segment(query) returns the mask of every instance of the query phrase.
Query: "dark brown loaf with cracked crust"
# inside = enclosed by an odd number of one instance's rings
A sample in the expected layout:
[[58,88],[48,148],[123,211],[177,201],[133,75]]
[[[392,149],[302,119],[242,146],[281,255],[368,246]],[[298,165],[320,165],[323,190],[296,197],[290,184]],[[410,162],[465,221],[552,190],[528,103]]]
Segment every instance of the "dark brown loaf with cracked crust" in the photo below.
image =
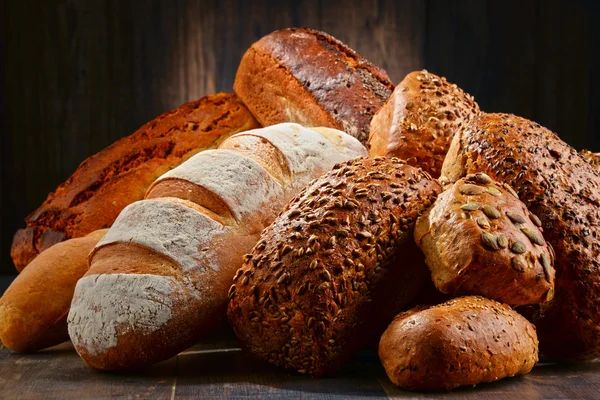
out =
[[370,63],[340,41],[323,32],[299,28],[290,28],[276,31],[255,42],[244,55],[239,65],[234,84],[234,90],[260,123],[264,126],[285,122],[296,122],[305,126],[321,126],[340,129],[360,140],[364,145],[368,140],[370,119],[392,93],[394,86],[384,70]]
[[543,306],[528,306],[524,311],[535,322],[539,335],[541,351],[551,359],[569,361],[591,360],[600,356],[600,176],[576,151],[564,142],[554,133],[534,122],[510,114],[482,114],[462,130],[454,139],[443,169],[443,175],[453,182],[468,173],[485,172],[493,179],[510,184],[530,210],[541,219],[545,237],[556,253],[555,265],[556,275],[554,300]]
[[435,390],[450,390],[460,386],[494,381],[507,377],[529,373],[538,360],[538,343],[535,328],[530,322],[506,305],[479,296],[468,296],[454,299],[436,306],[416,308],[398,315],[381,337],[379,348],[379,355],[388,376],[393,383],[405,389],[426,391]]
[[542,302],[552,299],[554,291],[554,255],[550,246],[544,239],[540,230],[541,222],[538,217],[530,213],[509,185],[496,183],[486,174],[479,173],[469,175],[447,188],[437,199],[433,206],[418,218],[415,227],[415,240],[424,253],[435,284],[442,292],[454,295],[479,295],[515,306]]
[[594,153],[588,150],[583,150],[578,153],[586,160],[600,173],[600,153]]
[[16,267],[20,271],[41,252],[53,245],[69,238],[80,237],[98,229],[109,227],[123,208],[129,204],[143,198],[146,190],[155,179],[201,150],[218,146],[227,137],[237,132],[260,127],[250,113],[234,94],[219,93],[207,96],[168,112],[149,122],[131,135],[118,141],[107,148],[85,160],[70,177],[53,192],[40,207],[26,218],[26,228],[17,231],[12,244],[11,255]]
[[371,122],[369,144],[371,156],[392,156],[407,160],[410,165],[421,167],[435,178],[439,177],[442,165],[454,134],[458,132],[463,125],[473,119],[480,111],[479,107],[472,97],[444,78],[424,70],[409,73],[395,89],[389,99],[374,116]]
[[353,355],[361,346],[381,333],[395,314],[401,310],[414,298],[427,274],[423,256],[416,246],[412,237],[415,220],[434,200],[440,190],[440,185],[427,174],[396,159],[364,158],[342,164],[312,183],[292,201],[275,222],[262,233],[260,240],[237,273],[230,291],[229,319],[244,349],[256,357],[280,366],[316,376],[332,373]]

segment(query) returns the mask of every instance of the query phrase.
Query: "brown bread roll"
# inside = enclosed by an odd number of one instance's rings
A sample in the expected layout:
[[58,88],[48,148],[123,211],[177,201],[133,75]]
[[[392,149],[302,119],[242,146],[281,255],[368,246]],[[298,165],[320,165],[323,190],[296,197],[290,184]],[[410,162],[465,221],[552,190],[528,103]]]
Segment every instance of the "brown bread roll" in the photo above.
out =
[[440,185],[427,174],[396,159],[357,159],[340,164],[304,189],[288,206],[278,219],[261,234],[261,238],[236,274],[230,292],[229,319],[244,349],[253,355],[279,366],[318,376],[334,372],[363,345],[381,333],[393,316],[414,298],[427,274],[423,256],[416,246],[412,237],[415,219],[431,204],[440,191]]
[[51,247],[42,253],[13,281],[0,300],[0,339],[4,346],[14,351],[29,352],[53,346],[68,340],[67,317],[76,283],[88,269],[88,257],[93,248],[108,230],[97,230],[83,237],[68,240]]
[[366,155],[367,151],[357,140],[342,132],[326,128],[307,128],[288,123],[240,133],[225,140],[218,149],[202,151],[179,166],[163,175],[153,183],[144,200],[133,203],[123,210],[106,235],[90,255],[90,269],[77,284],[68,319],[69,334],[77,351],[89,367],[104,370],[133,369],[170,358],[199,340],[225,320],[229,290],[234,274],[241,265],[243,256],[256,244],[263,229],[272,222],[288,201],[314,178],[331,169],[335,163]]
[[453,136],[466,123],[473,119],[480,111],[479,107],[472,97],[444,78],[423,70],[409,73],[395,89],[390,97],[374,116],[371,123],[369,140],[370,156],[391,156],[405,159],[411,165],[420,167],[436,178],[440,176],[441,168]]
[[69,238],[81,237],[95,230],[109,227],[123,208],[134,201],[141,200],[150,184],[157,178],[201,150],[218,146],[226,137],[238,132],[259,127],[257,122],[234,94],[219,93],[207,96],[168,112],[147,123],[131,135],[116,142],[107,148],[85,160],[67,180],[51,193],[43,204],[26,218],[26,227],[16,233],[12,244],[11,255],[16,267],[20,271],[41,252],[53,245]]
[[479,296],[469,296],[453,299],[437,306],[416,308],[398,315],[380,338],[379,355],[388,376],[393,383],[405,389],[422,391],[449,390],[461,386],[494,381],[507,377],[529,373],[538,360],[538,343],[535,327],[523,317],[506,305]]
[[434,205],[418,218],[415,228],[415,240],[424,253],[435,284],[440,291],[454,295],[479,295],[512,305],[521,305],[544,302],[552,299],[554,291],[554,255],[550,245],[543,239],[540,219],[530,213],[511,188],[493,181],[487,174],[478,173],[469,175],[447,188],[437,199]]
[[600,153],[594,153],[590,151],[586,150],[583,150],[579,152],[580,155],[594,167],[596,171],[600,172]]
[[234,84],[234,90],[260,123],[264,126],[285,122],[294,122],[307,126],[323,126],[342,130],[364,143],[368,140],[370,119],[389,97],[394,87],[385,71],[367,61],[341,42],[325,33],[308,29],[292,28],[276,31],[255,42],[244,55],[239,65]]
[[556,254],[555,262],[556,276],[554,301],[538,306],[529,306],[524,311],[536,324],[542,353],[554,360],[573,361],[591,360],[600,356],[600,175],[572,148],[565,143],[554,133],[534,122],[510,114],[482,114],[465,127],[455,137],[443,167],[443,176],[453,182],[467,174],[482,171],[498,182],[510,184],[517,192],[521,201],[541,220],[545,238],[552,246]]

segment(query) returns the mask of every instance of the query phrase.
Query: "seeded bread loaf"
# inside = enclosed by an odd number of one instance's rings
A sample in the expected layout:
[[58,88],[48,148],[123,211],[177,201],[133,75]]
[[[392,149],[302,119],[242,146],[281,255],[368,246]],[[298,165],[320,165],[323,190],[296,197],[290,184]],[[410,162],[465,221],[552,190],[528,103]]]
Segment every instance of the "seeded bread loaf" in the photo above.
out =
[[437,199],[434,205],[418,218],[415,228],[415,240],[424,253],[435,284],[442,292],[454,295],[479,295],[515,306],[542,302],[552,300],[554,289],[554,256],[550,245],[546,243],[540,230],[541,223],[538,217],[530,213],[509,185],[496,183],[486,174],[478,173],[459,180],[444,191]]
[[138,131],[85,160],[70,177],[53,192],[40,207],[26,218],[26,228],[19,230],[14,237],[11,253],[16,268],[20,271],[41,252],[53,245],[69,238],[80,237],[98,229],[109,227],[123,208],[127,205],[142,198],[149,185],[163,173],[176,166],[200,150],[214,147],[231,134],[259,127],[256,121],[234,94],[219,93],[201,98],[162,115],[141,127]]
[[145,200],[133,203],[124,209],[106,235],[90,255],[90,269],[77,285],[68,320],[69,334],[78,353],[91,368],[106,370],[131,369],[167,359],[190,346],[226,318],[227,295],[233,276],[242,263],[242,257],[256,244],[263,229],[272,222],[288,201],[311,180],[328,170],[337,162],[366,155],[366,150],[357,140],[342,132],[326,128],[307,129],[295,124],[282,124],[238,134],[226,139],[217,150],[207,150],[200,152],[178,167],[161,176],[149,189]]
[[538,360],[538,343],[535,327],[523,317],[506,305],[479,296],[469,296],[453,299],[437,306],[416,308],[398,315],[380,338],[379,355],[388,376],[393,383],[405,389],[425,391],[440,390],[450,390],[460,386],[494,381],[507,377],[529,373]]
[[537,306],[528,306],[523,310],[536,324],[542,353],[554,360],[577,361],[594,359],[600,356],[600,176],[576,151],[561,140],[557,135],[536,123],[513,115],[503,114],[482,114],[465,127],[455,137],[443,167],[443,174],[449,181],[455,181],[467,174],[482,171],[498,182],[510,184],[517,192],[521,201],[541,220],[545,238],[552,246],[556,254],[555,263],[556,275],[554,300],[548,304]]
[[342,130],[364,143],[368,140],[370,119],[389,97],[394,87],[384,70],[375,66],[357,54],[343,43],[325,33],[307,29],[293,28],[276,31],[262,38],[250,47],[241,60],[234,83],[234,90],[260,123],[264,126],[285,122],[296,122],[306,126],[323,126]]
[[454,84],[450,84],[446,79],[423,70],[410,73],[396,88],[388,100],[373,117],[370,127],[369,149],[371,156],[392,156],[407,160],[408,164],[420,167],[436,178],[440,176],[441,167],[453,137],[463,125],[471,120],[480,112],[479,107],[472,97],[464,92]]
[[581,150],[579,154],[586,160],[600,173],[600,153],[594,153],[587,150]]
[[357,159],[340,164],[304,189],[287,207],[277,220],[262,233],[261,238],[234,277],[234,285],[230,288],[229,319],[244,349],[254,356],[279,366],[316,376],[332,373],[346,361],[363,345],[381,333],[394,315],[414,298],[427,274],[423,256],[412,239],[415,219],[431,204],[440,190],[438,183],[427,174],[396,159]]
[[0,299],[0,339],[4,346],[14,351],[29,352],[53,346],[68,340],[67,317],[76,283],[84,275],[88,268],[88,257],[93,248],[105,234],[107,230],[98,230],[80,238],[70,239],[53,246],[39,256],[19,275],[15,279]]

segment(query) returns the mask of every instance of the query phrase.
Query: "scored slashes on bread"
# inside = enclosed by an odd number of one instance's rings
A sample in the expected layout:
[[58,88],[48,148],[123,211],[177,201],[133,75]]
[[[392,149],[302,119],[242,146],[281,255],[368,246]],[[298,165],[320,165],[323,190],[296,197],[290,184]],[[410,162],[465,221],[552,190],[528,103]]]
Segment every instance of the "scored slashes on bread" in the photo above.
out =
[[478,173],[469,175],[447,188],[437,199],[434,205],[417,220],[415,228],[415,240],[424,253],[435,284],[442,292],[454,295],[479,295],[515,306],[552,300],[554,289],[554,255],[550,246],[544,239],[540,230],[541,222],[538,217],[531,213],[507,184],[502,185],[494,181],[486,174]]
[[468,296],[450,300],[437,306],[416,308],[398,315],[382,336],[379,345],[379,356],[388,376],[393,383],[403,388],[413,390],[448,390],[465,385],[474,385],[481,382],[491,382],[507,377],[529,373],[538,360],[538,343],[535,328],[530,322],[506,305],[479,296]]
[[427,274],[424,258],[412,239],[415,220],[434,200],[442,188],[428,174],[397,159],[357,159],[343,163],[308,186],[291,202],[277,220],[262,233],[261,238],[250,254],[246,255],[244,265],[237,273],[230,291],[229,320],[244,349],[254,356],[280,366],[316,376],[332,373],[353,355],[361,346],[381,333],[395,314],[404,308],[416,295]]
[[576,151],[565,143],[554,133],[534,122],[510,114],[481,114],[455,136],[443,168],[443,176],[452,182],[470,173],[484,172],[497,181],[511,185],[528,208],[541,220],[545,239],[554,247],[556,276],[554,301],[538,306],[527,306],[525,310],[536,325],[542,353],[554,360],[579,361],[600,357],[600,176]]
[[164,360],[189,347],[225,319],[229,290],[233,276],[242,263],[243,255],[252,249],[264,228],[271,223],[289,200],[311,180],[332,168],[335,163],[366,155],[366,150],[357,140],[342,132],[327,128],[304,128],[296,124],[282,124],[267,128],[241,133],[227,139],[215,150],[205,150],[159,178],[148,191],[146,199],[132,204],[123,210],[107,234],[90,256],[91,268],[77,285],[69,317],[69,334],[78,353],[90,367],[107,370],[128,369]]
[[83,237],[66,240],[53,246],[39,256],[13,281],[0,300],[0,339],[4,346],[14,351],[29,352],[53,346],[69,340],[67,328],[67,317],[76,284],[88,269],[88,255],[108,230],[104,229],[93,232]]
[[123,208],[134,201],[141,200],[150,184],[162,174],[176,166],[200,150],[217,146],[225,138],[235,133],[259,127],[258,123],[234,94],[221,93],[207,96],[168,112],[147,123],[131,135],[116,142],[107,148],[85,160],[67,180],[51,193],[43,204],[26,218],[26,227],[16,233],[12,244],[11,255],[17,270],[21,270],[42,251],[63,240],[83,236],[95,230],[109,227]]
[[371,156],[392,156],[407,160],[410,165],[421,167],[435,178],[439,177],[443,162],[453,137],[463,125],[480,113],[479,107],[472,97],[444,79],[424,70],[410,73],[394,90],[393,94],[373,118],[370,127],[369,150]]
[[260,123],[264,126],[285,122],[295,122],[308,126],[324,126],[342,130],[364,143],[368,140],[370,119],[389,97],[394,87],[385,71],[364,59],[340,41],[322,32],[307,29],[293,28],[273,32],[253,44],[244,55],[239,65],[234,84],[234,90]]

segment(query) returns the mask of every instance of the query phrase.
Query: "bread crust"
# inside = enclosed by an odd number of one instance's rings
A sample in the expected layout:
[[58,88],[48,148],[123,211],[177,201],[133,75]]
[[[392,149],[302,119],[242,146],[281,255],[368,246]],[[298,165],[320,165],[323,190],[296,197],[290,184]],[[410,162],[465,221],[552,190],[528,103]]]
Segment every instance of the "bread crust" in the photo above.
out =
[[353,355],[361,346],[381,333],[391,318],[414,298],[427,274],[423,256],[412,239],[414,221],[434,200],[442,188],[429,175],[396,159],[364,158],[340,164],[304,189],[262,234],[260,240],[237,272],[230,290],[229,319],[244,349],[254,356],[280,366],[316,376],[332,373]]
[[26,218],[26,228],[18,230],[14,238],[10,254],[19,272],[41,252],[60,241],[85,235],[95,230],[109,227],[123,208],[134,201],[141,200],[150,184],[157,178],[201,150],[218,146],[226,137],[238,132],[259,127],[258,123],[234,94],[219,93],[207,96],[168,112],[149,122],[135,132],[85,160],[69,178],[50,194],[44,203]]
[[534,326],[523,317],[506,305],[479,296],[469,296],[453,299],[437,306],[416,308],[398,315],[383,334],[379,346],[379,355],[388,376],[393,383],[405,389],[427,391],[450,390],[460,386],[494,381],[507,377],[529,373],[538,360],[538,342]]
[[369,133],[369,124],[372,117],[388,98],[394,87],[384,70],[370,63],[340,41],[322,32],[298,28],[291,28],[276,31],[255,42],[242,57],[234,83],[234,90],[262,125],[266,126],[284,122],[296,122],[306,126],[321,126],[339,129],[366,143]]
[[99,230],[80,238],[71,239],[56,245],[41,255],[21,274],[15,278],[0,300],[0,339],[6,348],[19,352],[30,352],[53,346],[68,340],[67,317],[76,283],[88,269],[88,255],[108,230]]
[[594,167],[596,171],[600,172],[600,153],[595,153],[588,150],[583,150],[579,152],[580,155]]
[[443,175],[452,182],[469,173],[484,172],[497,181],[512,185],[529,210],[538,216],[542,223],[545,238],[552,246],[556,254],[555,264],[556,276],[554,301],[540,306],[529,306],[520,310],[536,323],[542,353],[554,360],[571,361],[591,360],[600,356],[600,175],[576,151],[565,143],[554,133],[534,122],[509,114],[482,114],[462,129],[461,133],[455,137],[443,168]]
[[473,119],[481,111],[473,97],[463,91],[454,84],[449,83],[444,77],[440,77],[425,70],[409,73],[396,88],[385,104],[380,108],[371,121],[369,143],[370,156],[385,156],[396,157],[406,160],[411,165],[419,167],[431,174],[435,178],[439,177],[444,159],[453,137],[463,125]]
[[417,219],[415,230],[415,240],[424,253],[435,284],[442,292],[454,295],[479,295],[515,306],[543,302],[552,299],[554,292],[554,255],[549,245],[544,239],[539,226],[541,222],[536,216],[530,213],[511,188],[493,181],[487,174],[480,173],[469,175],[447,188],[437,199],[433,206]]

